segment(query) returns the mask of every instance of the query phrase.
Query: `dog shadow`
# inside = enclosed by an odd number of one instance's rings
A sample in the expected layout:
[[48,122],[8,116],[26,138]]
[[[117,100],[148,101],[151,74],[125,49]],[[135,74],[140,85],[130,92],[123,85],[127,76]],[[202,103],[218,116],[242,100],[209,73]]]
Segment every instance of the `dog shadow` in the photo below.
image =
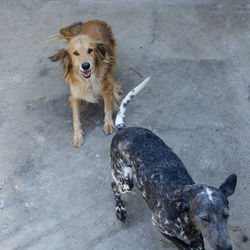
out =
[[[68,94],[66,94],[53,99],[49,99],[49,100],[45,97],[40,98],[26,103],[26,114],[38,116],[44,118],[41,120],[47,124],[51,124],[51,126],[55,126],[56,120],[60,120],[67,126],[73,127],[73,122],[72,111],[70,103]],[[104,105],[102,101],[96,104],[81,102],[81,113],[80,118],[84,132],[88,133],[97,126],[102,127],[103,126],[104,112]]]
[[94,128],[103,126],[104,114],[104,106],[103,102],[97,103],[91,103],[81,102],[81,113],[80,118],[83,130],[84,130],[84,132],[88,133]]

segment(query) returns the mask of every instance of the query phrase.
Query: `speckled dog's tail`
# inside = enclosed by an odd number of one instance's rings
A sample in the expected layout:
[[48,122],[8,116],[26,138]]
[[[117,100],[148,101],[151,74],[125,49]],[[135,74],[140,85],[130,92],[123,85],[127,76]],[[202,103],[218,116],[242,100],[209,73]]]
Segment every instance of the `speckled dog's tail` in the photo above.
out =
[[134,96],[138,94],[147,84],[149,81],[151,77],[148,77],[136,87],[129,92],[123,100],[119,108],[119,110],[117,114],[115,122],[116,130],[117,131],[121,130],[121,129],[125,128],[125,116],[126,108],[128,104]]

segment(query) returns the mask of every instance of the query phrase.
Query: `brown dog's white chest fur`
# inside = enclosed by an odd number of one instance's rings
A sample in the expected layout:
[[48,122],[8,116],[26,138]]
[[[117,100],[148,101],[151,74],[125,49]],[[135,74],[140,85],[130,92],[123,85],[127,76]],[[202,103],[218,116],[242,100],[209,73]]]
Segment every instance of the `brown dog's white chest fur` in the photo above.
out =
[[70,88],[72,97],[75,99],[80,99],[89,102],[93,103],[97,103],[102,94],[102,86],[101,82],[99,78],[97,78],[93,75],[90,79],[78,79],[77,84],[70,84]]

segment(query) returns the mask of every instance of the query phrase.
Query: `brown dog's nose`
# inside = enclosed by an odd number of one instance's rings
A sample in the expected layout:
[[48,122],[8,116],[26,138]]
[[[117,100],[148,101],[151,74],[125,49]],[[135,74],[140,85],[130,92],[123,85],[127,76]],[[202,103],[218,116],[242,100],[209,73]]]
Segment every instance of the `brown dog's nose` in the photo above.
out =
[[82,65],[83,70],[88,70],[90,68],[90,64],[88,62],[84,62]]

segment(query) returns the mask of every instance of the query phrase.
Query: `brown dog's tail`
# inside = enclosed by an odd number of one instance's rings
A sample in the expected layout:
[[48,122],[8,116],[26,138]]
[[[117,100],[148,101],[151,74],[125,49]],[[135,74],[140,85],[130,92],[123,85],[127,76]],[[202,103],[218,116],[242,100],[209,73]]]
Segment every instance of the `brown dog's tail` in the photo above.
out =
[[62,39],[66,39],[68,41],[73,37],[79,34],[82,28],[82,22],[76,22],[78,23],[74,23],[66,27],[60,29],[59,31],[60,35],[54,35],[49,37],[48,40],[49,41],[57,40]]

